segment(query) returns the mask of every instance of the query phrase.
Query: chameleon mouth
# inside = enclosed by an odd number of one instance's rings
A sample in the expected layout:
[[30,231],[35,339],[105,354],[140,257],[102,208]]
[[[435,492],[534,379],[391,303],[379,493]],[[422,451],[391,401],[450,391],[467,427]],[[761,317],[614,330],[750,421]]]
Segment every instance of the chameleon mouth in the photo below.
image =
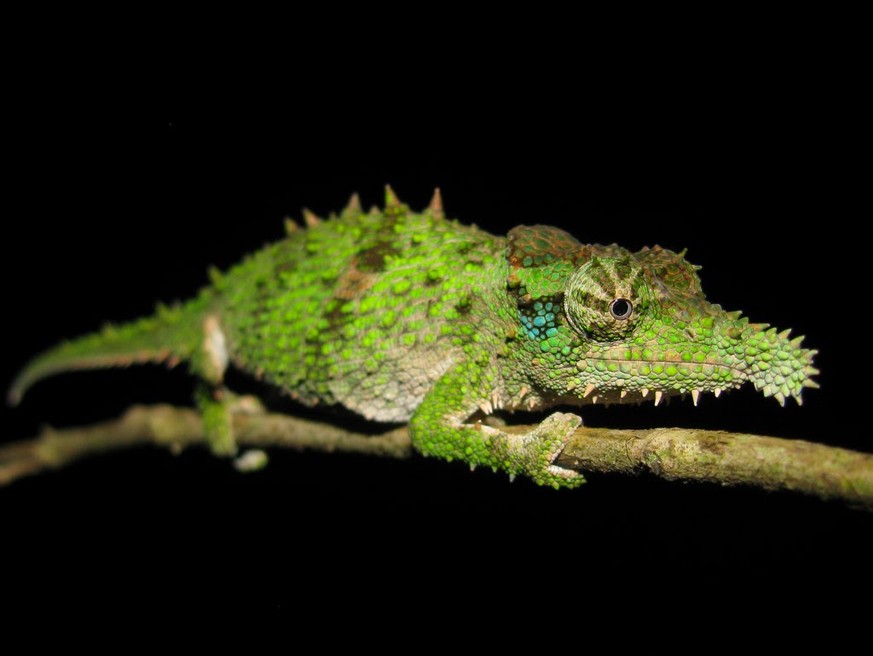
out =
[[593,405],[598,403],[607,404],[640,403],[652,401],[656,407],[665,398],[690,395],[695,406],[697,406],[704,392],[710,392],[717,398],[725,391],[741,387],[746,380],[744,379],[718,387],[710,387],[703,389],[687,387],[651,388],[644,387],[637,389],[627,389],[619,387],[614,387],[606,389],[599,389],[593,384],[589,384],[583,393],[581,398],[590,400]]
[[780,332],[766,324],[741,324],[717,328],[696,341],[690,333],[688,342],[678,339],[654,339],[642,344],[621,345],[616,344],[583,357],[575,364],[581,376],[566,390],[594,403],[599,401],[607,403],[646,400],[651,392],[655,406],[666,396],[690,394],[696,406],[703,392],[711,392],[717,396],[729,389],[738,388],[748,381],[766,397],[773,396],[783,407],[789,396],[801,405],[803,388],[818,388],[813,378],[820,373],[813,365],[816,350],[802,348],[803,337],[790,338],[790,329]]
[[717,397],[724,391],[739,387],[750,378],[745,372],[735,366],[702,362],[690,363],[679,360],[649,360],[601,357],[590,357],[576,364],[578,368],[592,373],[596,377],[606,377],[606,384],[588,383],[580,395],[584,399],[589,399],[591,403],[637,403],[652,400],[656,406],[666,397],[690,394],[696,406],[703,392],[711,392]]
[[657,407],[665,397],[690,395],[696,407],[703,392],[710,392],[717,398],[725,391],[739,388],[748,381],[766,397],[772,396],[784,407],[787,398],[794,398],[798,405],[802,405],[802,389],[820,387],[813,379],[820,371],[811,365],[816,350],[799,349],[790,357],[783,356],[775,362],[771,359],[739,360],[734,364],[694,363],[667,360],[650,361],[604,358],[588,358],[577,365],[582,369],[604,373],[615,378],[606,384],[588,383],[579,396],[593,403],[640,403],[651,399]]

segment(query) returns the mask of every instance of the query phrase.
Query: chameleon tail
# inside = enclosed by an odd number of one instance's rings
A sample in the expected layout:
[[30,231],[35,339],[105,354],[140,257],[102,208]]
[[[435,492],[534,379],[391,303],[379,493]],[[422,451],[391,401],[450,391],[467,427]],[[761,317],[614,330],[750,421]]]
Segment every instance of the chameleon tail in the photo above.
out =
[[158,306],[156,315],[120,325],[107,325],[101,330],[58,345],[37,356],[27,364],[14,380],[9,390],[7,400],[10,405],[17,405],[27,390],[38,381],[59,373],[80,370],[127,366],[135,364],[165,362],[172,365],[179,361],[194,359],[203,341],[203,297],[188,304],[171,308]]

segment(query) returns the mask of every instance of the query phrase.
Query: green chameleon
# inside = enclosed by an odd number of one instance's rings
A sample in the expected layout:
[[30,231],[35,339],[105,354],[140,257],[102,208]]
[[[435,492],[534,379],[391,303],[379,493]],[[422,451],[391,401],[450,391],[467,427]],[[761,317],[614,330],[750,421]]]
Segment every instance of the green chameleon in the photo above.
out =
[[412,213],[388,187],[385,208],[363,212],[356,195],[339,215],[324,221],[305,211],[306,230],[288,220],[286,238],[262,249],[225,273],[212,272],[212,284],[191,301],[173,308],[159,307],[156,315],[66,342],[34,359],[13,382],[9,398],[15,404],[34,382],[60,372],[144,362],[185,362],[202,382],[197,395],[212,450],[229,456],[234,453],[229,396],[220,384],[230,364],[258,377],[306,405],[339,404],[375,422],[408,422],[413,445],[423,454],[528,476],[543,486],[574,487],[585,481],[579,473],[553,464],[581,420],[576,414],[555,412],[527,433],[512,433],[476,420],[497,410],[534,410],[560,405],[631,402],[689,393],[696,404],[702,391],[718,394],[747,382],[783,404],[788,396],[800,403],[803,387],[814,387],[813,350],[801,349],[801,339],[729,312],[705,300],[695,268],[680,255],[656,246],[632,253],[616,245],[584,245],[562,230],[546,226],[518,226],[502,238],[445,218],[439,191],[423,213]]

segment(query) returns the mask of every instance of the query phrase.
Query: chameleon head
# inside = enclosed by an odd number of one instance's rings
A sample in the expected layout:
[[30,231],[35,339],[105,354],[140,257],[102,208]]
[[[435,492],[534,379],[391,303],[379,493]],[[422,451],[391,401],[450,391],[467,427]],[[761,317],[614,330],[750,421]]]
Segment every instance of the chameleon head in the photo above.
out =
[[[789,330],[781,332],[764,324],[754,324],[737,312],[726,312],[705,299],[695,268],[680,255],[659,247],[632,253],[616,246],[582,246],[577,243],[573,254],[540,258],[542,271],[529,270],[526,275],[518,270],[513,274],[523,294],[519,296],[519,315],[534,361],[537,386],[565,400],[607,403],[651,399],[657,404],[665,396],[689,393],[696,404],[702,392],[720,393],[749,381],[766,396],[774,396],[782,405],[791,396],[800,404],[803,387],[818,387],[811,377],[819,373],[811,364],[816,351],[801,348],[802,337],[791,339]],[[554,276],[555,269],[569,264],[564,276]],[[563,288],[538,282],[549,278]]]

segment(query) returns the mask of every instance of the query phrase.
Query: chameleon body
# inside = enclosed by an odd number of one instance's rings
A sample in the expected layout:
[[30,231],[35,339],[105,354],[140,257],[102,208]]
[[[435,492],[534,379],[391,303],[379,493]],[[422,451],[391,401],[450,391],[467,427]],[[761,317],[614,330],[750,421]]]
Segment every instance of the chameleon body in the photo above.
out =
[[204,383],[198,396],[215,451],[234,453],[227,403],[222,402],[220,383],[227,366],[235,366],[281,389],[304,404],[339,404],[376,422],[407,422],[414,445],[422,454],[487,466],[556,487],[573,487],[584,481],[580,474],[552,464],[581,420],[574,414],[555,412],[527,434],[507,432],[476,420],[495,411],[651,400],[682,394],[720,393],[749,382],[768,396],[800,400],[803,387],[814,387],[813,351],[801,348],[801,339],[726,311],[705,300],[695,268],[680,255],[656,246],[632,253],[618,246],[584,245],[562,230],[545,226],[519,226],[502,238],[445,218],[439,193],[424,212],[414,213],[387,189],[385,209],[362,212],[356,196],[340,214],[323,222],[306,211],[306,229],[289,222],[287,237],[254,254],[225,273],[213,272],[212,284],[191,301],[173,308],[161,307],[154,316],[66,342],[31,361],[13,384],[9,398],[15,403],[32,383],[61,371],[145,362],[185,362]]

